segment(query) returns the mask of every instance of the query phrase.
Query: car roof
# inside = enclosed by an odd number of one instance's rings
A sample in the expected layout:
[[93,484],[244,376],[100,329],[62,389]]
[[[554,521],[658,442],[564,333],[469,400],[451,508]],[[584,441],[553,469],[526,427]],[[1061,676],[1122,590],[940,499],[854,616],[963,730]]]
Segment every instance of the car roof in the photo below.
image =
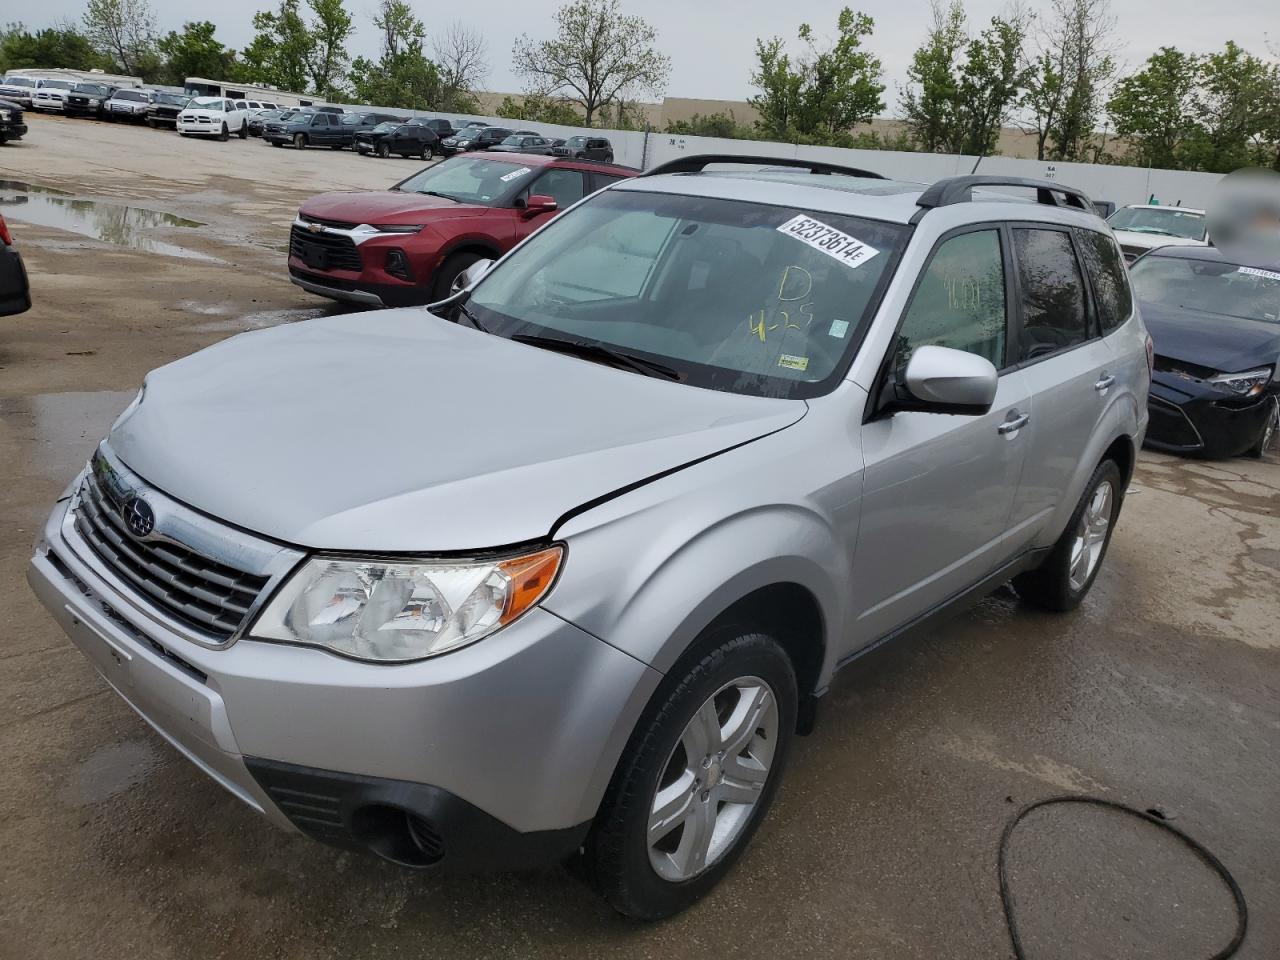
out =
[[[928,186],[922,183],[840,175],[817,175],[810,173],[768,169],[752,171],[731,170],[663,174],[634,178],[617,185],[617,189],[729,199],[834,213],[907,224],[923,210],[917,202]],[[951,216],[966,222],[1019,219],[1072,223],[1099,228],[1104,224],[1100,217],[1068,208],[1041,204],[1030,198],[986,190],[974,190],[972,201],[937,209],[956,211]],[[1019,205],[1017,212],[1010,211],[1008,204]]]
[[530,167],[542,167],[547,166],[564,167],[588,171],[604,171],[615,170],[624,172],[633,177],[638,171],[619,164],[612,164],[595,161],[586,161],[543,154],[524,154],[513,151],[503,151],[488,158],[484,152],[467,155],[467,159],[482,160],[491,159],[496,162],[510,163],[514,160]]
[[1252,262],[1243,262],[1242,258],[1224,255],[1220,248],[1209,246],[1178,244],[1153,248],[1142,259],[1149,257],[1170,258],[1211,262],[1217,262],[1277,271],[1280,271],[1280,262],[1264,265]]

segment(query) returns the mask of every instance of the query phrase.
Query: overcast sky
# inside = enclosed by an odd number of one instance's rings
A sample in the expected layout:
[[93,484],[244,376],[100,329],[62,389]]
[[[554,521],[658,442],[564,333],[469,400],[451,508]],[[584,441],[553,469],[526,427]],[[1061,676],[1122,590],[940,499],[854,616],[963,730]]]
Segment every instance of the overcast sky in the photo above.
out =
[[[839,3],[808,0],[623,0],[624,10],[646,17],[658,30],[660,49],[673,58],[668,96],[741,100],[752,94],[749,80],[756,38],[778,35],[794,43],[797,26],[808,21],[822,37],[833,34]],[[1194,52],[1217,50],[1231,38],[1260,56],[1267,54],[1265,40],[1280,44],[1280,1],[1270,0],[1112,0],[1125,63],[1138,64],[1162,44]],[[490,69],[488,89],[511,93],[523,89],[510,67],[513,38],[526,32],[536,39],[551,35],[553,13],[563,0],[488,0],[481,4],[410,1],[428,27],[456,19],[483,30],[488,40]],[[875,18],[875,30],[870,46],[883,60],[890,104],[929,17],[928,0],[866,0],[850,4]],[[222,42],[240,49],[252,39],[252,13],[271,4],[271,0],[152,0],[162,32],[179,28],[185,20],[213,19]],[[39,4],[18,6],[0,20],[24,19],[31,28],[66,18],[79,19],[84,0],[42,0]],[[353,55],[377,53],[378,38],[369,21],[377,0],[346,0],[358,26],[349,48]],[[972,24],[980,24],[1007,5],[1005,0],[966,0]],[[1032,10],[1047,10],[1049,0],[1028,0]]]

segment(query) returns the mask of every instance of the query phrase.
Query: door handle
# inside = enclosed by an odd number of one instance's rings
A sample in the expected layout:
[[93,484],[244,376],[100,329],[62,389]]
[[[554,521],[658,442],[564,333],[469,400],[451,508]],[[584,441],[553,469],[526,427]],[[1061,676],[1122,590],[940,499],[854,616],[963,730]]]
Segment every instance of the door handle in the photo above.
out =
[[1014,433],[1020,429],[1028,423],[1030,419],[1030,414],[1018,414],[1016,410],[1012,410],[1005,421],[998,426],[997,432],[1002,435],[1006,435]]
[[1112,375],[1108,374],[1104,371],[1097,382],[1094,385],[1094,389],[1099,392],[1104,392],[1114,384],[1116,378]]

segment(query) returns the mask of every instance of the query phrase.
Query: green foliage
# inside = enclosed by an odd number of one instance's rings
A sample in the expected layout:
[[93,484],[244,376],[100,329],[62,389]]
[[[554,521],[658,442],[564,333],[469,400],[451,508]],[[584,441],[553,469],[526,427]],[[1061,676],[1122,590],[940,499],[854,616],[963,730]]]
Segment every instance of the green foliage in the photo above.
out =
[[273,85],[288,91],[305,92],[309,86],[309,63],[314,51],[314,39],[301,15],[299,0],[282,0],[276,10],[260,11],[254,15],[253,26],[257,32],[251,44],[242,52],[247,74],[254,82]]
[[1115,125],[1115,135],[1128,139],[1132,146],[1131,160],[1139,165],[1173,169],[1182,167],[1185,143],[1196,127],[1193,98],[1201,67],[1201,59],[1170,47],[1161,47],[1139,71],[1119,81],[1108,103],[1108,111]]
[[142,76],[147,79],[146,69],[153,70],[159,68],[159,61],[155,54],[155,16],[147,0],[88,0],[82,17],[86,38],[104,61],[123,73]]
[[306,59],[311,91],[327,99],[339,99],[343,94],[344,78],[349,60],[345,44],[355,30],[353,19],[343,5],[343,0],[308,0],[314,16],[310,29],[311,48]]
[[101,59],[88,40],[74,25],[66,24],[43,29],[33,34],[20,23],[12,23],[0,30],[0,71],[29,68],[65,68],[86,70],[101,66]]
[[670,70],[670,59],[656,50],[657,31],[643,18],[621,14],[619,0],[572,0],[556,12],[557,34],[552,40],[534,41],[527,34],[518,37],[513,47],[513,69],[525,78],[527,91],[545,97],[557,96],[580,105],[585,115],[585,124],[591,125],[601,109],[647,94],[658,95],[665,87]]
[[667,123],[665,133],[672,134],[751,140],[757,138],[754,128],[738,123],[733,111],[708,114],[704,116],[695,113],[689,120],[671,121]]
[[583,117],[569,100],[543,97],[531,94],[523,98],[521,103],[506,95],[496,111],[497,116],[508,119],[573,126],[583,124]]
[[217,79],[228,78],[233,71],[235,60],[235,51],[222,45],[215,37],[216,26],[211,21],[187,22],[181,32],[171,31],[157,41],[158,52],[164,59],[158,75],[159,82],[180,87],[187,76],[197,76]]
[[383,36],[382,51],[378,62],[360,56],[352,64],[349,79],[354,95],[359,102],[404,109],[421,109],[437,107],[443,85],[438,67],[423,53],[426,34],[425,27],[404,0],[384,0],[372,20]]
[[762,92],[748,101],[761,113],[756,125],[762,136],[777,140],[829,142],[855,125],[867,121],[885,107],[881,98],[885,88],[881,81],[881,61],[862,47],[863,40],[871,35],[874,24],[873,18],[845,7],[838,17],[838,38],[831,48],[819,51],[811,26],[802,23],[798,33],[806,51],[793,61],[780,38],[757,42],[757,66],[751,77],[751,84]]

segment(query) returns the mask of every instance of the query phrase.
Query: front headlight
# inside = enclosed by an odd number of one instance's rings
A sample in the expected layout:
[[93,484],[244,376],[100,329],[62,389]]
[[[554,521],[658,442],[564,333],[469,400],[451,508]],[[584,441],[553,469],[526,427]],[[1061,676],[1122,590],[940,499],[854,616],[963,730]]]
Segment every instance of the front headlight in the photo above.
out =
[[319,646],[356,659],[392,663],[418,660],[454,650],[488,636],[527,612],[544,597],[556,577],[564,553],[560,546],[525,555],[489,561],[476,560],[403,562],[316,557],[306,561],[265,608],[249,633],[253,637]]
[[95,106],[93,107],[99,106],[101,101],[98,99],[90,99],[88,102],[89,106]]
[[0,109],[0,120],[9,121],[12,117],[11,111]]
[[1249,397],[1261,394],[1272,376],[1272,368],[1261,368],[1245,372],[1222,374],[1209,378],[1208,382],[1239,396]]

